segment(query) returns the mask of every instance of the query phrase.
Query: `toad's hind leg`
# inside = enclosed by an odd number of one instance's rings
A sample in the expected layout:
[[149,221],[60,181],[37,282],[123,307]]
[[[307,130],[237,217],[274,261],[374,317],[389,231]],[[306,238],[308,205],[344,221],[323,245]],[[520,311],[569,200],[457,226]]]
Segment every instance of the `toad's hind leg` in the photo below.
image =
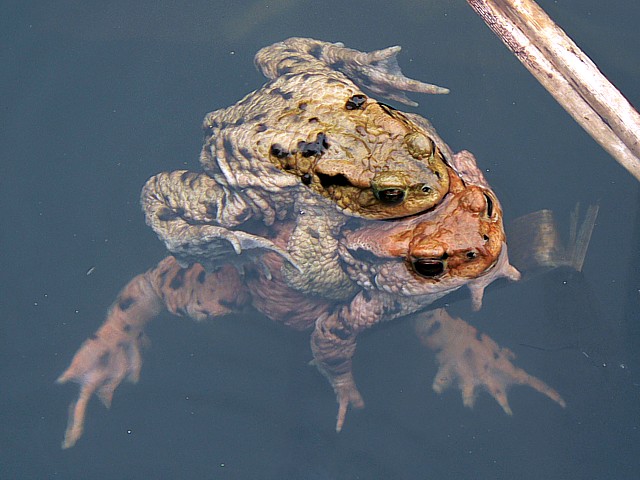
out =
[[360,87],[364,87],[391,100],[397,101],[407,105],[416,106],[418,104],[409,99],[404,92],[417,92],[431,94],[449,93],[447,89],[408,78],[402,74],[396,58],[401,48],[396,46],[370,52],[363,52],[345,47],[342,43],[330,43],[309,38],[295,37],[263,48],[256,54],[255,61],[256,65],[266,77],[272,79],[289,73],[324,74],[331,70],[338,70]]
[[62,447],[71,448],[82,435],[87,406],[91,396],[95,393],[105,406],[109,407],[115,390],[124,379],[137,383],[142,365],[141,351],[146,342],[143,328],[164,309],[179,315],[187,315],[197,320],[223,315],[238,309],[248,298],[243,288],[243,283],[234,267],[221,269],[208,275],[198,263],[183,269],[173,257],[167,257],[155,268],[131,280],[120,293],[108,313],[106,320],[96,333],[83,343],[67,369],[58,379],[57,383],[75,382],[80,384],[80,391],[77,399],[70,407],[68,424]]
[[90,398],[95,392],[105,406],[109,407],[115,389],[125,378],[132,382],[137,382],[142,364],[141,349],[145,342],[143,327],[160,312],[162,307],[161,299],[154,291],[148,273],[135,277],[120,293],[117,299],[109,310],[106,320],[96,333],[84,342],[63,374],[57,379],[57,383],[75,382],[80,384],[80,391],[77,399],[70,407],[68,424],[62,447],[69,448],[73,446],[82,434],[87,405]]
[[512,414],[507,397],[507,390],[513,385],[526,385],[545,395],[564,408],[565,402],[556,390],[512,363],[515,356],[509,349],[501,347],[485,334],[481,334],[472,326],[460,319],[452,317],[443,308],[422,314],[416,320],[416,331],[422,343],[430,349],[435,351],[437,360],[440,366],[433,384],[433,389],[439,394],[456,382],[462,393],[464,406],[472,407],[479,390],[484,389],[499,403],[505,413]]

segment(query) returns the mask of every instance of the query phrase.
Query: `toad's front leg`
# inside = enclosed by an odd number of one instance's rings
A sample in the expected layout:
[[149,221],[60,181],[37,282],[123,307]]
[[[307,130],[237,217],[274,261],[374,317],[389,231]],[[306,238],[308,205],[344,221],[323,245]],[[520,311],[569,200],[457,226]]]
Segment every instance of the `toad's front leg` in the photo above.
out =
[[564,407],[566,403],[557,392],[542,381],[512,364],[515,356],[509,349],[501,347],[485,334],[479,334],[477,329],[458,318],[451,317],[444,309],[438,309],[421,315],[416,321],[416,331],[422,343],[436,353],[436,357],[440,366],[433,384],[434,391],[440,393],[456,382],[461,390],[465,407],[472,407],[479,389],[485,389],[500,405],[506,414],[512,414],[507,397],[507,389],[513,385],[528,385]]
[[[246,197],[220,184],[206,174],[179,170],[171,172],[163,172],[150,178],[142,189],[141,200],[147,223],[164,243],[169,251],[184,265],[200,263],[209,271],[213,271],[233,257],[233,263],[250,263],[266,251],[276,252],[289,262],[295,265],[293,260],[287,252],[262,236],[231,229],[255,217],[255,210]],[[266,207],[259,214],[264,215],[269,212]]]

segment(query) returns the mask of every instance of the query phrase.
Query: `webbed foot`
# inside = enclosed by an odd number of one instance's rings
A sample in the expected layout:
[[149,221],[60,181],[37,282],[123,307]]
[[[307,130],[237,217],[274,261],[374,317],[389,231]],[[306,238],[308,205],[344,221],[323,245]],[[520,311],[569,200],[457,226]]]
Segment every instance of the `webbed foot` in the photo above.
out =
[[421,342],[430,349],[437,351],[436,357],[440,366],[432,387],[437,393],[441,393],[456,382],[462,392],[463,402],[466,407],[473,407],[479,390],[484,389],[493,397],[507,414],[512,414],[507,397],[507,390],[513,385],[526,385],[545,395],[563,407],[566,405],[559,393],[539,379],[512,364],[515,356],[509,349],[501,347],[485,334],[479,334],[477,329],[458,318],[454,318],[440,308],[429,316],[418,319],[416,329]]
[[344,44],[337,43],[327,47],[323,53],[327,61],[357,84],[366,88],[386,98],[411,106],[419,105],[407,97],[404,92],[414,92],[432,94],[445,94],[450,91],[445,88],[408,78],[401,71],[396,58],[401,49],[400,45],[370,52],[362,52],[344,47]]
[[138,381],[142,364],[141,349],[147,342],[143,333],[132,335],[128,332],[124,332],[110,326],[106,326],[93,337],[85,341],[76,354],[67,370],[56,381],[61,384],[70,381],[80,384],[80,390],[77,400],[70,405],[68,424],[62,444],[63,449],[73,447],[82,434],[87,405],[94,392],[108,409],[111,403],[114,391],[124,379],[134,383]]

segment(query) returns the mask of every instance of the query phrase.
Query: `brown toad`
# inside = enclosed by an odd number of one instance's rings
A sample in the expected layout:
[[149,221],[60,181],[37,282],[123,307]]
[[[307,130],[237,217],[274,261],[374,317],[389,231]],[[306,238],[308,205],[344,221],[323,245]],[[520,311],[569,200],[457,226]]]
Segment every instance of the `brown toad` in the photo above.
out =
[[[202,320],[240,311],[249,303],[270,318],[297,329],[313,329],[311,344],[315,364],[330,382],[336,393],[339,405],[337,430],[342,428],[348,406],[361,407],[363,402],[353,379],[351,364],[358,333],[376,324],[420,311],[442,296],[465,285],[469,287],[476,307],[480,306],[483,289],[496,278],[518,279],[518,272],[509,265],[502,226],[502,213],[495,196],[486,186],[469,153],[456,155],[460,169],[467,171],[481,185],[464,185],[460,179],[453,179],[451,192],[436,211],[392,223],[364,222],[360,225],[346,225],[338,249],[341,267],[359,287],[358,293],[338,304],[325,297],[307,294],[291,288],[282,274],[283,257],[270,251],[246,266],[242,275],[231,263],[209,273],[197,263],[183,269],[173,257],[167,257],[156,268],[134,278],[121,292],[109,311],[107,319],[94,336],[83,344],[59,382],[73,381],[82,385],[78,399],[72,406],[63,448],[72,447],[81,435],[88,401],[95,392],[105,405],[109,405],[115,388],[125,379],[135,382],[139,377],[145,325],[163,309]],[[440,369],[433,388],[440,392],[456,379],[462,391],[465,405],[471,406],[479,388],[486,388],[509,414],[506,391],[511,384],[529,385],[562,405],[563,401],[553,389],[512,364],[513,355],[485,336],[479,336],[474,328],[438,310],[419,317],[417,330],[422,341],[437,352]],[[286,246],[295,221],[281,222],[262,232],[282,247]]]
[[[270,81],[232,106],[208,114],[204,121],[206,139],[200,158],[204,173],[181,171],[160,173],[148,181],[142,193],[142,204],[149,224],[165,243],[169,251],[186,264],[196,261],[211,270],[227,252],[220,250],[220,240],[230,243],[236,253],[253,249],[278,251],[289,263],[285,275],[293,287],[310,292],[334,292],[341,299],[355,292],[355,286],[339,268],[330,268],[336,275],[308,281],[337,260],[336,252],[336,235],[346,218],[341,212],[366,218],[398,218],[428,210],[438,204],[449,191],[450,176],[454,174],[447,163],[445,146],[426,120],[419,125],[404,114],[365,95],[357,85],[394,100],[412,105],[403,92],[445,93],[445,89],[408,79],[401,73],[395,58],[399,47],[364,53],[343,46],[306,38],[292,38],[262,49],[256,54],[255,63]],[[255,234],[256,222],[267,225],[294,216],[297,221],[290,248],[280,249],[267,239]]]

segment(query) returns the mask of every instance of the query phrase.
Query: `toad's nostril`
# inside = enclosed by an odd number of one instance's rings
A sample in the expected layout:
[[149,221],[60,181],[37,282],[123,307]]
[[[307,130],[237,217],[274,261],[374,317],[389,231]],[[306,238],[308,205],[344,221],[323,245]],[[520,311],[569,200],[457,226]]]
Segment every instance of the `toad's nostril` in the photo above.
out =
[[374,190],[375,195],[381,202],[389,204],[398,204],[404,201],[405,197],[405,191],[401,189],[395,188],[388,188],[390,189],[378,190]]
[[441,275],[444,271],[444,262],[440,260],[430,259],[417,259],[412,262],[413,268],[418,275],[428,278],[432,278]]

